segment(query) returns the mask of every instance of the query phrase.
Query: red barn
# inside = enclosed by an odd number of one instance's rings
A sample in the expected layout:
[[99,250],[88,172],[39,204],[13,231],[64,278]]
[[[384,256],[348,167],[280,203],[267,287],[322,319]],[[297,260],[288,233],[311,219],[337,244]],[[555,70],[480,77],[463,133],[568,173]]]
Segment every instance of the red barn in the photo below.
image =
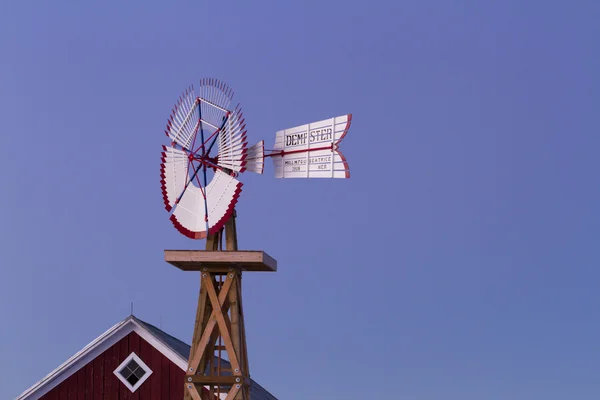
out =
[[[188,362],[190,346],[159,329],[131,315],[108,330],[44,378],[16,398],[16,400],[182,400],[184,393],[184,377]],[[255,382],[251,381],[251,400],[278,400]]]

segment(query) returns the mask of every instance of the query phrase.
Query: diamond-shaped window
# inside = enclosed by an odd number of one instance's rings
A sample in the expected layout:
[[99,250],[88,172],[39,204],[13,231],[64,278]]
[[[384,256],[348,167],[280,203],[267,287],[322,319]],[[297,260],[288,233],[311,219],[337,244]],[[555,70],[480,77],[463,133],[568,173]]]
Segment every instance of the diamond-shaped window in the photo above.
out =
[[131,392],[135,392],[141,385],[152,373],[150,369],[135,353],[131,353],[117,368],[114,373],[124,385],[128,387]]

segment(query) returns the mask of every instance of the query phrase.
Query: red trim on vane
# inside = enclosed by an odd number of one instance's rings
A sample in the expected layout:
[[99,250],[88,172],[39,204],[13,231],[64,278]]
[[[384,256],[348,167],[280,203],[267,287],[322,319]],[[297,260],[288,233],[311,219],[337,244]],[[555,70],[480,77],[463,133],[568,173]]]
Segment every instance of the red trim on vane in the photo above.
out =
[[[171,207],[168,201],[168,197],[166,187],[166,183],[165,168],[164,164],[166,160],[166,156],[165,152],[161,152],[161,161],[160,172],[161,182],[160,180],[161,185],[161,189],[163,196],[163,200],[167,211],[170,212],[171,208]],[[167,150],[166,149],[165,146],[163,144],[163,149]]]
[[344,130],[344,132],[336,142],[335,142],[336,144],[341,142],[344,138],[348,132],[348,131],[350,128],[351,123],[352,119],[352,114],[347,114],[348,119],[347,120],[347,124]]
[[[242,188],[243,184],[240,182],[238,182],[231,201],[225,213],[221,219],[211,227],[208,228],[211,235],[217,232],[222,228],[232,215],[239,198]],[[203,231],[195,232],[197,231],[192,231],[184,227],[178,220],[175,214],[172,214],[170,219],[176,229],[182,234],[187,237],[191,239],[198,240],[207,238],[207,232]]]
[[350,178],[349,166],[347,161],[344,155],[339,150],[335,149],[334,148],[334,153],[338,154],[340,157],[343,163],[345,171],[345,178]]
[[173,213],[170,218],[171,221],[176,229],[185,236],[191,239],[197,240],[198,239],[204,239],[208,236],[207,235],[206,231],[196,232],[190,230],[186,228],[178,221],[176,216]]

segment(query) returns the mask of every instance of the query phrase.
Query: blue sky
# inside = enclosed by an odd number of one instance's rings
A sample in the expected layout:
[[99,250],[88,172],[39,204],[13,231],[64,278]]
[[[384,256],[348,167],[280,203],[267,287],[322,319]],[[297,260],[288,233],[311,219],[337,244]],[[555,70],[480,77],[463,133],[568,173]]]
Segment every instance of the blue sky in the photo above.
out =
[[174,269],[163,261],[163,249],[201,249],[205,244],[182,237],[171,225],[162,204],[159,181],[160,148],[168,115],[180,92],[203,77],[217,77],[231,84],[244,108],[251,141],[273,141],[276,130],[353,112],[353,127],[341,146],[352,167],[350,180],[276,180],[268,163],[263,177],[244,173],[238,223],[240,248],[265,250],[279,261],[279,272],[245,274],[244,295],[252,376],[281,399],[366,399],[471,400],[598,399],[600,272],[598,151],[600,144],[600,24],[600,2],[535,1],[248,2],[66,2],[4,2],[0,7],[0,93],[2,190],[0,208],[0,398],[13,398],[126,315],[133,300],[137,316],[188,342],[192,332],[199,277]]

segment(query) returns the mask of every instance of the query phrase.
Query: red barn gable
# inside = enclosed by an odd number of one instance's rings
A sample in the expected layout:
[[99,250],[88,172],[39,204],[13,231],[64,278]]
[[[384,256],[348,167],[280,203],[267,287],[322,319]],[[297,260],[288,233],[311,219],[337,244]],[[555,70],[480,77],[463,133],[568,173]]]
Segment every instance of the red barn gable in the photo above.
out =
[[[190,346],[159,329],[133,316],[129,316],[100,336],[52,372],[19,396],[15,400],[137,400],[163,400],[184,399],[184,377],[187,366]],[[255,382],[251,381],[251,400],[278,400]]]

